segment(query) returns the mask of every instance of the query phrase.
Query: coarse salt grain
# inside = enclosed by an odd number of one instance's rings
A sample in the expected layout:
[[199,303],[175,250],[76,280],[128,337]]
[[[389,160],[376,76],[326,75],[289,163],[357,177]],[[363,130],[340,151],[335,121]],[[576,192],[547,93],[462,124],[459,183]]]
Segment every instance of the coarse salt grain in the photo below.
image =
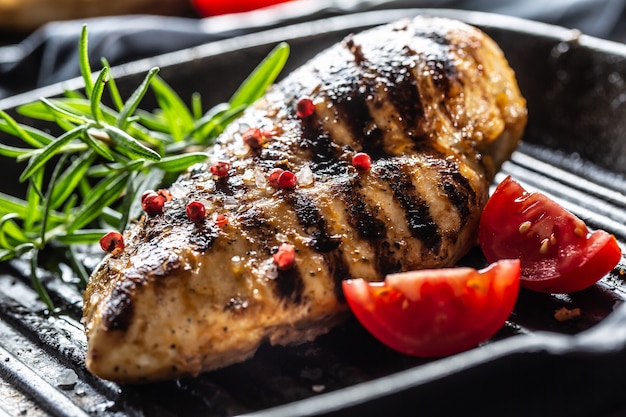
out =
[[305,165],[296,175],[298,182],[299,186],[305,186],[305,187],[313,184],[314,180],[313,175],[313,173],[309,165]]
[[267,180],[263,171],[259,169],[255,169],[254,173],[255,183],[257,187],[262,188],[263,188],[267,187]]

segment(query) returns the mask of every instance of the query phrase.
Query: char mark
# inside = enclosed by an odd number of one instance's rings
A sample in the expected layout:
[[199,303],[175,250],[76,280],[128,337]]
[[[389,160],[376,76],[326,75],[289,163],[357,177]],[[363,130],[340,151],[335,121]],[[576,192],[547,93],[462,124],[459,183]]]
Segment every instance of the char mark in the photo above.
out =
[[151,242],[155,243],[161,240],[165,236],[171,235],[173,227],[180,225],[186,225],[184,228],[187,240],[191,249],[198,251],[206,251],[212,247],[218,235],[219,229],[207,220],[202,223],[194,224],[190,222],[186,214],[185,207],[181,206],[169,208],[162,215],[150,217],[147,217],[144,223],[142,240],[149,243]]
[[418,82],[412,68],[412,62],[411,55],[416,55],[416,52],[407,47],[403,50],[409,55],[405,57],[389,57],[397,62],[390,65],[385,65],[377,68],[377,71],[383,76],[379,78],[385,80],[387,93],[390,103],[393,105],[403,122],[404,129],[407,135],[417,141],[425,140],[424,127],[424,110]]
[[295,213],[299,223],[307,234],[312,236],[311,245],[317,252],[325,253],[337,249],[341,241],[339,236],[330,235],[328,231],[328,226],[326,221],[322,216],[314,201],[309,197],[302,193],[295,192],[287,199],[295,210]]
[[437,253],[441,247],[442,241],[442,237],[435,222],[431,216],[428,203],[420,196],[413,183],[412,178],[403,171],[400,162],[393,160],[389,160],[377,167],[377,174],[391,187],[394,197],[399,203],[404,210],[407,222],[412,236],[420,240],[430,252]]
[[[329,235],[327,222],[322,216],[320,211],[312,199],[302,193],[294,192],[286,199],[293,208],[299,223],[305,232],[312,237],[310,246],[318,252],[323,254],[329,269],[329,274],[332,278],[334,284],[333,291],[340,301],[343,297],[341,286],[342,280],[351,278],[350,269],[343,256],[340,245],[341,241],[341,236]],[[303,289],[302,278],[299,274],[297,275],[290,275],[283,278],[279,276],[278,280],[283,279],[286,281],[291,280],[295,282],[288,284],[284,283],[279,285],[285,296],[290,291],[294,291],[288,296],[293,300],[300,300]]]
[[359,180],[359,176],[350,181],[346,181],[336,186],[335,190],[338,197],[345,204],[348,216],[348,220],[352,228],[356,230],[359,236],[364,239],[371,240],[384,239],[387,233],[386,223],[377,217],[371,207],[367,205],[363,196],[359,191],[362,186]]
[[303,302],[304,282],[299,269],[295,267],[284,271],[279,270],[277,276],[274,280],[277,291],[281,299],[287,299],[295,304],[299,304]]
[[265,248],[269,248],[268,243],[271,240],[275,238],[276,232],[275,228],[267,218],[262,210],[256,206],[251,206],[237,215],[237,221],[244,229],[245,227],[247,233],[251,235],[262,244]]
[[317,122],[307,120],[303,124],[303,129],[301,143],[301,147],[309,153],[310,165],[311,170],[318,176],[323,176],[340,177],[348,175],[350,168],[348,162],[342,157],[343,151],[321,128]]
[[360,146],[361,150],[367,153],[375,160],[386,156],[384,149],[384,134],[373,121],[368,104],[376,94],[376,82],[373,78],[364,75],[364,71],[367,71],[367,67],[362,67],[349,65],[333,75],[334,79],[332,83],[327,83],[331,87],[324,92],[332,103],[337,117],[337,123],[342,123],[349,132],[353,141]]
[[[275,240],[277,231],[265,214],[262,209],[256,206],[252,206],[238,214],[237,219],[238,223],[245,229],[247,233],[260,243],[261,247],[273,254],[278,249],[277,247],[269,248],[269,242]],[[273,280],[277,296],[284,300],[288,300],[296,304],[301,303],[304,289],[304,283],[298,268],[292,268],[285,271],[278,271],[278,276]]]
[[135,279],[128,279],[119,281],[113,288],[104,310],[103,321],[104,328],[108,331],[126,331],[130,326],[134,311],[132,299],[138,285]]
[[453,170],[442,173],[442,181],[441,186],[446,194],[451,204],[455,207],[459,214],[461,222],[463,223],[468,219],[471,214],[470,204],[475,202],[476,198],[476,194],[469,181],[460,172]]
[[391,249],[391,244],[386,240],[387,234],[387,225],[383,220],[377,217],[376,212],[366,201],[363,195],[360,191],[362,187],[358,177],[351,182],[345,182],[335,187],[336,194],[346,207],[346,211],[350,227],[356,230],[360,238],[369,242],[370,246],[374,252],[374,260],[376,270],[381,277],[393,272],[398,272],[400,267],[393,257],[394,250]]

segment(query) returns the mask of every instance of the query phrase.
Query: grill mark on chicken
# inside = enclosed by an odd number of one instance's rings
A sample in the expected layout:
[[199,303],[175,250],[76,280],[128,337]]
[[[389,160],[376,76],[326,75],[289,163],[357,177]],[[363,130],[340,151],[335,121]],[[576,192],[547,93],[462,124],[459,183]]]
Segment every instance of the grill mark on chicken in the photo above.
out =
[[[334,285],[333,290],[337,295],[341,294],[341,281],[352,274],[348,273],[350,269],[338,248],[341,242],[341,236],[332,236],[328,231],[328,225],[319,208],[315,205],[314,201],[303,193],[294,192],[286,200],[294,209],[297,219],[305,234],[311,236],[310,246],[316,251],[323,254],[324,258],[329,266],[330,274],[333,280]],[[304,287],[296,286],[293,290],[298,290],[302,291]],[[290,279],[298,279],[302,281],[302,276],[295,276]],[[296,295],[291,298],[299,299],[299,295]]]
[[283,271],[279,270],[276,278],[274,278],[275,287],[280,297],[290,301],[294,304],[301,304],[303,300],[303,293],[305,286],[300,270],[296,267],[294,267]]
[[396,263],[388,256],[390,245],[386,240],[387,236],[387,226],[385,222],[377,217],[374,210],[367,204],[363,195],[360,190],[363,187],[358,177],[350,181],[344,181],[334,187],[333,190],[339,198],[345,205],[349,223],[352,228],[356,230],[360,238],[366,240],[374,251],[374,257],[375,269],[379,276],[383,276],[388,273],[397,269]]
[[393,192],[395,198],[404,209],[410,232],[412,236],[418,239],[425,244],[426,248],[432,253],[438,253],[442,242],[442,237],[438,230],[438,226],[429,213],[429,207],[427,203],[418,193],[410,177],[403,171],[402,166],[397,160],[388,160],[376,167],[377,175],[388,183]]
[[128,329],[132,322],[134,312],[133,299],[142,286],[146,284],[148,279],[156,279],[166,277],[175,270],[180,268],[180,261],[176,254],[170,252],[150,251],[150,244],[146,251],[136,254],[134,258],[139,261],[135,265],[131,265],[126,277],[127,279],[118,281],[114,284],[111,295],[105,306],[103,316],[103,323],[106,329],[112,331],[123,331]]
[[442,187],[448,199],[456,209],[460,216],[461,222],[464,222],[471,215],[470,204],[475,204],[476,198],[476,194],[469,182],[459,171],[449,170],[442,173]]
[[295,213],[300,224],[304,229],[306,234],[312,236],[311,246],[318,252],[323,253],[335,250],[341,242],[340,236],[332,236],[328,233],[326,220],[322,215],[319,209],[311,198],[302,193],[295,192],[286,199],[295,209]]
[[336,75],[339,85],[322,91],[332,103],[337,116],[335,123],[342,123],[350,133],[351,138],[354,143],[353,148],[367,153],[374,159],[385,157],[384,144],[384,136],[380,128],[373,122],[367,102],[372,99],[375,87],[375,82],[366,80],[363,75],[364,68],[359,66],[347,66],[339,71]]
[[136,290],[137,284],[136,280],[132,279],[127,279],[115,285],[112,291],[110,300],[106,305],[103,316],[103,323],[106,329],[110,331],[117,330],[126,330],[130,325],[133,314],[132,296]]
[[275,238],[275,229],[266,215],[258,206],[252,206],[244,209],[236,215],[237,223],[241,225],[247,233],[251,235],[254,239],[260,243],[260,247],[269,250],[269,242]]

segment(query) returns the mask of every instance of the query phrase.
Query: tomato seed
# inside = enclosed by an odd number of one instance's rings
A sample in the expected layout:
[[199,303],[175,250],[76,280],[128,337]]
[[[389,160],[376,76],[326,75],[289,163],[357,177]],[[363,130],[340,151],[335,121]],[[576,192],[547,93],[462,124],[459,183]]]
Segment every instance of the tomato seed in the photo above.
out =
[[540,251],[539,249],[539,251],[541,255],[545,255],[548,253],[550,241],[550,240],[546,238],[541,241]]
[[520,234],[526,234],[530,229],[532,225],[533,224],[529,221],[525,221],[519,225],[519,229],[518,230]]
[[113,255],[115,255],[123,251],[125,245],[123,237],[121,233],[114,231],[109,232],[102,237],[99,242],[102,250]]
[[302,98],[297,102],[296,107],[296,115],[300,118],[307,118],[314,114],[315,106],[313,102],[310,98]]
[[230,163],[223,161],[216,161],[211,164],[210,168],[210,172],[214,175],[221,178],[228,176],[228,173],[230,169]]
[[354,155],[352,159],[352,165],[357,169],[362,171],[366,171],[370,169],[371,165],[371,159],[369,155],[365,153],[361,152],[359,152]]
[[205,219],[206,215],[206,209],[204,204],[198,201],[193,201],[188,203],[186,207],[186,212],[187,216],[192,222],[197,223],[201,222]]
[[273,254],[273,260],[279,270],[287,270],[291,268],[295,265],[295,246],[291,244],[286,243],[282,243],[279,247],[276,253]]

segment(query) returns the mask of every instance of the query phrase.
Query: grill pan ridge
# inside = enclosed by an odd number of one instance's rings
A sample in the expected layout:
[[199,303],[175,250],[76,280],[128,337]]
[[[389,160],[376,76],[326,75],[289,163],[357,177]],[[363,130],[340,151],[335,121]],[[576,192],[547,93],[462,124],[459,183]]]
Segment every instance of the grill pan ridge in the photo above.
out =
[[[93,377],[84,367],[85,338],[80,319],[82,300],[68,273],[47,275],[45,281],[57,305],[63,306],[56,315],[48,317],[28,282],[26,261],[15,261],[0,268],[0,416],[250,416],[343,416],[436,414],[534,416],[620,416],[622,386],[626,373],[626,290],[622,273],[624,262],[592,289],[564,296],[537,294],[522,290],[511,320],[492,340],[473,350],[438,360],[424,360],[395,354],[375,341],[354,320],[311,343],[293,347],[263,347],[252,360],[193,378],[136,386],[122,386]],[[123,96],[131,92],[151,66],[160,66],[160,74],[184,97],[201,90],[207,107],[225,99],[275,44],[286,39],[292,51],[286,71],[293,69],[317,52],[353,32],[408,16],[426,13],[460,19],[483,29],[500,44],[513,68],[529,105],[529,125],[522,145],[495,180],[511,174],[528,188],[542,191],[585,220],[593,228],[603,228],[615,234],[624,249],[626,240],[626,149],[621,140],[626,130],[626,46],[585,36],[574,30],[487,13],[434,9],[405,9],[362,13],[319,20],[217,42],[114,68],[115,79]],[[60,95],[64,87],[79,88],[79,79],[1,100],[0,107],[14,115],[16,106],[46,96]],[[555,309],[580,307],[583,315],[578,319],[560,323],[554,319]],[[77,381],[66,386],[61,376],[70,370],[76,374]],[[478,251],[465,257],[468,264],[484,263]],[[22,167],[7,166],[6,178],[17,178]],[[19,191],[19,184],[4,183],[2,192]]]

